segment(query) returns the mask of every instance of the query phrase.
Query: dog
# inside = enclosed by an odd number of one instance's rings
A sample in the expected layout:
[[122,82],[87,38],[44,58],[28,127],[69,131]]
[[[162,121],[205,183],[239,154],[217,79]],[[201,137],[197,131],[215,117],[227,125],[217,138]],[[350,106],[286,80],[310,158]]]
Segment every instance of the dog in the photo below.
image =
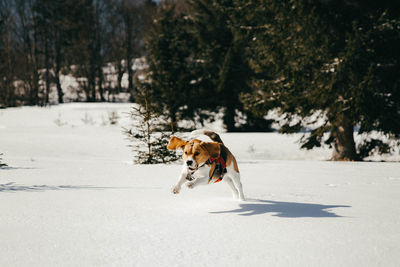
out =
[[183,157],[183,165],[181,173],[176,184],[172,189],[172,194],[178,194],[180,191],[182,186],[186,181],[186,186],[191,189],[195,188],[199,185],[204,185],[223,181],[227,183],[231,189],[234,199],[245,200],[244,196],[237,162],[234,156],[224,144],[219,135],[214,132],[206,130],[199,130],[192,133],[197,134],[203,134],[209,137],[213,142],[206,142],[196,139],[190,141],[186,141],[175,136],[171,137],[167,148],[172,150],[181,149],[183,150],[182,159]]

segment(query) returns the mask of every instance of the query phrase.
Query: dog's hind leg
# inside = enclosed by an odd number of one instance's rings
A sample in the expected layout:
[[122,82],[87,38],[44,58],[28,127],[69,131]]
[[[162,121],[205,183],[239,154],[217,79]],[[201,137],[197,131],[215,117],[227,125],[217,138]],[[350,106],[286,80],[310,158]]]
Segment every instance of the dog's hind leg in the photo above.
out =
[[239,197],[239,195],[238,191],[233,183],[231,178],[228,176],[223,179],[223,181],[224,181],[228,184],[232,191],[232,194],[233,198],[238,199]]
[[245,200],[245,199],[242,186],[240,179],[240,173],[233,171],[232,171],[228,173],[230,178],[231,178],[233,183],[237,190],[239,194],[239,199],[241,200]]

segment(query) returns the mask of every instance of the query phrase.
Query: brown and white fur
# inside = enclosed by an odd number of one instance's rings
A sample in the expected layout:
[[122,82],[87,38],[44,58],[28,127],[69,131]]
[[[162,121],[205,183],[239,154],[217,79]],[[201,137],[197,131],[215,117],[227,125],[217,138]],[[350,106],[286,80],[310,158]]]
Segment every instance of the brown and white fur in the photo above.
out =
[[[168,145],[168,149],[176,149],[181,148],[183,151],[183,165],[181,173],[177,182],[172,189],[172,193],[177,194],[180,192],[182,186],[186,181],[186,186],[191,189],[192,189],[199,185],[205,185],[209,183],[209,178],[212,172],[213,164],[205,164],[209,158],[218,158],[222,151],[226,157],[226,169],[227,171],[222,180],[230,186],[234,199],[245,200],[240,179],[240,175],[236,159],[230,151],[224,145],[219,135],[211,131],[205,130],[195,131],[195,132],[204,134],[211,138],[214,142],[206,142],[196,139],[190,141],[186,141],[172,135]],[[193,179],[192,181],[186,180],[189,174]]]

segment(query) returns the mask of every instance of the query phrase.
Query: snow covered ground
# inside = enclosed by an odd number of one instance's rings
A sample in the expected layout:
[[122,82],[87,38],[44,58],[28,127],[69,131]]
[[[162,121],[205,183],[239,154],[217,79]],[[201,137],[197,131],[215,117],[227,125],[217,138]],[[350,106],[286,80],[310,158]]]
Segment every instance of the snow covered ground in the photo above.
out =
[[[190,190],[184,187],[179,195],[170,194],[170,190],[177,178],[180,168],[179,164],[143,166],[133,165],[131,153],[121,132],[121,125],[127,125],[127,112],[131,104],[66,104],[47,108],[29,107],[0,110],[0,152],[4,153],[3,161],[10,166],[0,170],[0,266],[400,266],[400,164],[393,162],[328,162],[330,150],[300,151],[296,142],[299,136],[284,136],[273,133],[220,134],[223,140],[238,159],[247,202],[233,201],[227,184],[219,183]],[[118,125],[110,125],[108,117],[119,113]]]

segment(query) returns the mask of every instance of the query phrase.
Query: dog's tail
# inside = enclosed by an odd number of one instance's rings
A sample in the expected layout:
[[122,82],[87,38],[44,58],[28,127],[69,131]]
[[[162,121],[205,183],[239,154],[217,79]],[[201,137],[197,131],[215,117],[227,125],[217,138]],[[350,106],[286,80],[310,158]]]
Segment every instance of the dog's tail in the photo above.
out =
[[209,130],[202,129],[200,130],[196,130],[191,132],[192,135],[198,135],[203,134],[207,136],[212,140],[219,143],[223,144],[223,142],[219,135],[218,134],[214,132]]

